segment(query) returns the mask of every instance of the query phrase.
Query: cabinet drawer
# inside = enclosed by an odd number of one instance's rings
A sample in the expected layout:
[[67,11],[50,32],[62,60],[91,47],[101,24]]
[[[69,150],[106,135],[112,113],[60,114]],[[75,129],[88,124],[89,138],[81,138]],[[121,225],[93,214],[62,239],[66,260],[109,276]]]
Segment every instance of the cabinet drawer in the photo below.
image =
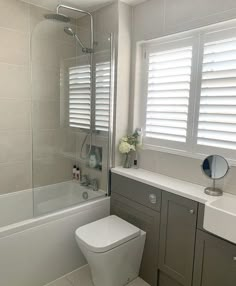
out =
[[111,179],[111,192],[119,194],[129,199],[156,211],[160,211],[161,203],[161,190],[156,188],[136,181],[116,174],[112,174]]

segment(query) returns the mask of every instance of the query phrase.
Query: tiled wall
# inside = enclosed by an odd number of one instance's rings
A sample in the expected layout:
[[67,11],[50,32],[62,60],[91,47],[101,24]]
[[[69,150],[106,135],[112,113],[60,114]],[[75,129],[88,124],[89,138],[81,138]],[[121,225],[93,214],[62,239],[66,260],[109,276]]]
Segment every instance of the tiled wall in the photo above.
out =
[[0,137],[0,194],[30,188],[31,184],[31,113],[30,86],[30,41],[29,6],[17,0],[1,0],[0,3],[0,37],[1,41],[0,48]]
[[[133,56],[132,65],[132,81],[134,81],[134,76],[136,67],[138,68],[135,56],[136,52],[135,50],[137,41],[146,40],[163,36],[169,34],[187,30],[222,21],[232,19],[236,17],[236,0],[180,0],[176,1],[172,0],[150,0],[142,4],[136,6],[133,11],[133,45],[132,52]],[[201,160],[154,151],[147,150],[141,152],[140,157],[141,167],[151,171],[157,172],[191,182],[207,186],[212,183],[201,173]],[[230,171],[225,179],[218,182],[220,186],[223,186],[224,191],[230,192],[236,194],[236,167],[231,167]],[[135,117],[133,113],[133,108],[136,104],[135,97],[135,87],[133,84],[130,102],[130,130],[136,127]]]

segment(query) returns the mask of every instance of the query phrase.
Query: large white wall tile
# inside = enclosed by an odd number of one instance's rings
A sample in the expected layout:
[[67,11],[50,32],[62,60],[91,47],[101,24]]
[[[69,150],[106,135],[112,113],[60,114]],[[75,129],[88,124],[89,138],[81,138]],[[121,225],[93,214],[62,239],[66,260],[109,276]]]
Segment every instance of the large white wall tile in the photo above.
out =
[[31,104],[30,100],[6,99],[0,99],[0,129],[4,129],[25,130],[29,130],[31,127]]
[[0,75],[1,73],[0,82],[0,98],[11,99],[9,98],[20,99],[30,99],[30,71],[29,67],[0,63]]
[[1,41],[0,50],[0,62],[8,63],[11,64],[23,65],[27,65],[29,64],[30,56],[30,50],[29,35],[24,33],[13,30],[2,28],[0,28],[0,37]]
[[0,27],[3,27],[11,29],[20,31],[26,33],[30,32],[29,31],[29,5],[28,5],[22,1],[16,0],[0,0],[0,9],[1,13],[0,22]]
[[22,161],[31,160],[31,151],[32,147],[31,136],[31,132],[29,131],[20,131],[14,130],[8,131],[10,130],[2,131],[0,129],[0,163],[12,163]]
[[146,40],[158,37],[162,35],[164,30],[164,0],[150,0],[146,2],[141,4],[134,7],[133,20],[133,37],[134,41]]

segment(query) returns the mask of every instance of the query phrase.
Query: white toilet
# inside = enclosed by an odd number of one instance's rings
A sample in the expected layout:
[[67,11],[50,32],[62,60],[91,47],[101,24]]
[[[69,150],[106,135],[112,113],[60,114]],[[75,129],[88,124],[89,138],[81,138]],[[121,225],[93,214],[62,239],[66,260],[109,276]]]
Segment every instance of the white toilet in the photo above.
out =
[[81,227],[76,230],[76,240],[90,267],[91,272],[94,285],[97,286],[123,286],[138,277],[146,236],[146,233],[129,223],[116,216],[110,216]]

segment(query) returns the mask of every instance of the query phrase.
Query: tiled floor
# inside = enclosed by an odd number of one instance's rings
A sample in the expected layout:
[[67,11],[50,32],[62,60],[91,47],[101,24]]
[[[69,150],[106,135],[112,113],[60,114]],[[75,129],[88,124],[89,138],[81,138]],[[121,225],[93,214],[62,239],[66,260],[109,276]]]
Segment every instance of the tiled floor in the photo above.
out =
[[[94,286],[92,282],[91,275],[89,269],[89,268],[87,265],[69,274],[46,285],[44,286]],[[127,285],[128,286],[151,286],[145,282],[140,278],[138,278],[136,279]]]

